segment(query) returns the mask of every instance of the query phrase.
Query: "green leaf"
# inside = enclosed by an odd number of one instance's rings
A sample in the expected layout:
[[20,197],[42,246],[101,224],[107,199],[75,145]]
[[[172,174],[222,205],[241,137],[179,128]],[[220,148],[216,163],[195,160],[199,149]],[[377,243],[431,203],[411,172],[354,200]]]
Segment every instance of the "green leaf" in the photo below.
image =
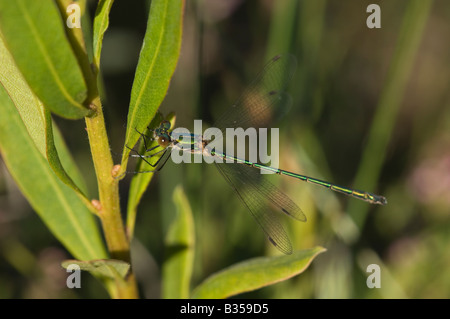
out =
[[[87,194],[87,188],[86,183],[82,175],[69,150],[59,129],[53,121],[53,126],[54,146],[56,148],[61,164],[65,171],[67,175],[71,177],[71,179],[75,185],[82,193],[79,195]],[[71,187],[71,182],[65,184]],[[72,189],[76,190],[76,188]]]
[[299,4],[298,0],[286,0],[284,1],[277,1],[273,3],[272,17],[268,34],[269,34],[268,42],[266,52],[266,60],[269,61],[274,56],[283,52],[290,52],[293,46],[292,44],[295,32],[298,29],[295,24],[298,20],[297,11],[296,9]]
[[75,258],[82,260],[90,260],[108,257],[93,216],[73,190],[64,184],[55,174],[29,134],[16,107],[4,87],[0,84],[0,135],[0,150],[6,166],[24,195],[56,238],[64,245]]
[[104,277],[114,279],[124,279],[128,273],[130,269],[130,264],[126,262],[120,260],[108,259],[98,259],[96,260],[85,261],[73,260],[66,260],[61,263],[62,267],[66,269],[71,265],[75,264],[79,266],[81,270],[90,272],[93,275],[97,277]]
[[[45,130],[46,142],[46,157],[50,166],[61,181],[73,189],[86,206],[92,213],[97,214],[97,210],[93,206],[91,202],[86,195],[86,188],[85,183],[62,137],[61,133],[57,129],[57,138],[54,138],[53,131],[53,122],[51,118],[49,110],[44,110],[46,117],[45,125],[46,131]],[[75,176],[77,183],[75,183],[71,176]],[[58,142],[58,149],[56,148],[55,141],[56,139]],[[82,185],[82,188],[79,188],[78,185]],[[63,162],[59,159],[63,159]],[[70,172],[70,176],[68,172]]]
[[53,1],[33,1],[17,0],[15,1],[0,1],[0,28],[5,42],[8,49],[26,81],[45,106],[60,116],[68,118],[81,118],[90,114],[90,110],[82,105],[87,96],[86,84],[77,60],[68,41],[64,30],[65,24],[62,20],[57,7]]
[[[85,195],[67,173],[62,164],[54,143],[53,128],[50,112],[44,108],[42,104],[28,86],[14,62],[10,54],[7,50],[1,38],[0,39],[0,80],[16,107],[28,132],[41,154],[45,157],[56,174],[64,183],[74,189],[87,206],[93,209],[90,202]],[[65,145],[58,131],[58,145],[64,159],[64,163],[70,168],[72,174],[76,174],[76,178],[82,186],[84,183],[68,150]]]
[[22,119],[25,124],[28,131],[36,146],[43,156],[46,156],[46,146],[45,127],[46,117],[43,106],[38,99],[31,93],[22,76],[15,65],[14,62],[1,37],[0,38],[0,81],[8,92],[11,98],[15,103]]
[[143,132],[154,117],[167,92],[170,80],[174,72],[178,59],[180,50],[181,42],[184,1],[158,0],[152,0],[147,28],[143,43],[132,89],[130,105],[128,114],[126,135],[120,174],[125,172],[128,160],[129,150],[126,146],[133,147],[137,142],[140,136],[136,130]]
[[[131,181],[128,199],[127,210],[127,233],[130,239],[133,237],[135,223],[137,212],[137,207],[154,174],[152,171],[156,169],[147,163],[154,165],[164,153],[148,158],[146,158],[147,162],[140,158],[136,167],[136,172]],[[159,116],[155,116],[149,127],[153,128],[158,127],[163,118],[160,113]],[[171,126],[173,129],[175,122],[175,114],[171,113],[165,119],[171,122]],[[142,138],[139,150],[139,154],[145,154],[145,144]],[[156,140],[147,145],[148,149],[157,145]],[[146,136],[151,136],[149,129],[145,133]],[[145,173],[137,173],[139,172],[147,172]]]
[[303,272],[310,264],[315,257],[326,250],[320,246],[314,248],[295,252],[291,255],[285,255],[273,257],[266,257],[256,258],[233,265],[209,277],[193,291],[192,298],[225,298],[260,288],[288,279]]
[[109,23],[109,13],[112,6],[114,0],[100,0],[97,7],[94,20],[93,29],[93,61],[98,71],[100,64],[100,60],[102,47],[102,43],[104,34],[108,27]]
[[162,271],[162,298],[188,298],[193,266],[195,238],[194,226],[191,208],[188,200],[181,186],[177,186],[173,195],[173,199],[177,209],[177,214],[169,229],[166,239],[166,256]]

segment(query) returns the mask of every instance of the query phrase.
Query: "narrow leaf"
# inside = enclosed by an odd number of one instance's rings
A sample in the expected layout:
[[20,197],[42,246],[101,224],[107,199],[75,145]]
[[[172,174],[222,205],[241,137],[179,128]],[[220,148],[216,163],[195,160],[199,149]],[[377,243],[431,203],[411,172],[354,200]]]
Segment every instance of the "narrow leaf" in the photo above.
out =
[[[145,161],[139,158],[135,174],[132,179],[129,193],[127,211],[127,233],[130,239],[133,238],[134,229],[138,205],[154,174],[152,171],[156,169],[148,163],[154,165],[158,161],[163,154],[162,153],[146,159]],[[142,155],[146,155],[146,148],[151,148],[157,145],[156,141],[151,142],[147,139],[151,137],[150,131],[145,132],[147,142],[145,144],[143,138],[141,138],[141,144],[137,152]],[[158,126],[163,119],[161,113],[160,116],[155,116],[149,127],[154,128]],[[170,127],[174,127],[175,121],[175,115],[172,113],[166,117],[166,120],[170,121],[172,126]],[[133,155],[137,155],[135,151],[132,151]]]
[[4,40],[18,67],[31,88],[47,108],[59,115],[68,118],[81,118],[90,114],[90,110],[82,105],[87,96],[87,88],[77,60],[67,39],[64,31],[65,23],[61,18],[58,9],[53,1],[33,1],[17,0],[15,1],[0,1],[0,27]]
[[130,269],[130,264],[126,262],[120,260],[108,259],[99,259],[97,260],[84,261],[74,260],[66,260],[61,263],[62,267],[66,269],[71,265],[75,264],[79,266],[81,270],[90,272],[93,275],[97,277],[105,277],[113,279],[117,279],[121,280],[125,278],[128,273]]
[[93,54],[94,64],[97,70],[99,69],[103,38],[104,34],[108,27],[109,23],[109,13],[113,4],[114,0],[100,0],[97,7],[94,20],[93,29]]
[[[62,166],[67,174],[71,179],[76,187],[72,187],[70,180],[68,183],[63,180],[65,184],[71,187],[76,191],[78,189],[81,191],[80,196],[88,195],[87,190],[86,182],[69,150],[59,129],[53,121],[53,125],[54,147],[56,148],[58,156]],[[53,170],[55,168],[52,166]]]
[[233,265],[213,275],[208,278],[193,291],[192,298],[225,298],[260,288],[288,279],[303,272],[317,255],[325,251],[323,247],[316,247],[314,248],[295,252],[291,255],[287,255],[272,257],[266,257],[256,258]]
[[168,0],[153,0],[151,3],[150,13],[145,36],[143,43],[133,85],[127,123],[127,128],[120,175],[126,170],[128,160],[129,150],[126,146],[133,147],[137,142],[140,136],[136,129],[142,133],[154,117],[167,92],[170,80],[174,72],[178,59],[180,50],[181,42],[184,1],[178,0],[174,1]]
[[[49,111],[45,109],[40,101],[33,93],[25,81],[0,37],[0,80],[15,105],[30,136],[33,140],[40,153],[46,158],[58,177],[67,185],[73,188],[87,205],[91,205],[89,201],[84,194],[67,173],[60,160],[54,141],[52,120]],[[58,132],[58,141],[65,164],[69,166],[72,174],[77,174],[77,180],[83,185],[84,183],[68,150],[65,146],[64,142]]]
[[44,132],[45,132],[45,116],[44,109],[36,97],[31,93],[22,76],[15,65],[11,55],[6,48],[2,38],[0,36],[0,81],[8,92],[11,98],[15,103],[22,119],[25,124],[28,131],[36,146],[43,156],[46,156],[46,140]]
[[88,260],[102,258],[106,258],[106,251],[93,216],[73,190],[67,186],[56,176],[45,158],[36,146],[21,118],[14,103],[9,96],[3,85],[0,85],[0,134],[0,150],[5,164],[24,195],[56,238],[67,248],[72,255],[81,260]]
[[166,241],[166,256],[162,272],[163,281],[162,286],[162,298],[188,298],[193,267],[195,234],[194,233],[194,226],[191,208],[188,200],[181,186],[179,186],[174,190],[173,199],[177,209],[177,214],[169,229]]

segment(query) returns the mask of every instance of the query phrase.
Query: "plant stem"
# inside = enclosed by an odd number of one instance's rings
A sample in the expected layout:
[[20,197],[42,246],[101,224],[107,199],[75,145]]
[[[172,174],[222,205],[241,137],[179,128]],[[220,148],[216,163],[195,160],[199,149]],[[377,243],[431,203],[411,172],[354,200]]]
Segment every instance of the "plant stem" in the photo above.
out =
[[[90,104],[94,111],[94,115],[85,119],[89,138],[90,146],[98,184],[100,204],[98,216],[100,217],[106,241],[111,258],[130,262],[130,255],[129,242],[126,234],[121,216],[120,207],[118,185],[118,179],[113,178],[111,172],[113,167],[113,163],[110,152],[100,98],[96,97]],[[113,297],[124,298],[138,298],[138,293],[134,275],[130,273],[126,280],[125,284],[116,284],[117,291]]]
[[[130,254],[129,241],[126,235],[124,225],[121,216],[118,185],[119,179],[114,178],[112,174],[113,164],[105,124],[102,107],[97,85],[98,67],[93,71],[88,57],[82,30],[78,28],[67,28],[67,34],[68,38],[76,55],[85,79],[88,90],[88,96],[85,104],[90,106],[94,115],[85,118],[90,145],[91,152],[94,164],[99,192],[99,198],[100,202],[92,201],[92,206],[97,210],[97,214],[101,219],[104,235],[111,258],[121,260],[130,263]],[[131,270],[130,273],[124,281],[105,281],[104,283],[112,298],[138,298],[138,293],[135,278]],[[57,3],[63,17],[67,18],[66,8],[72,2],[68,0],[58,0]]]

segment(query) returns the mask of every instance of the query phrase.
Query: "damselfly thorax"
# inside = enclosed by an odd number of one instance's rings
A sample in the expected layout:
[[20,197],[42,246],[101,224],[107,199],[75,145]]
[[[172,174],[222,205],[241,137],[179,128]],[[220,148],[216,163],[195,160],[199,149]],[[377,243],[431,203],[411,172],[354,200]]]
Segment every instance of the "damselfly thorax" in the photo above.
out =
[[174,133],[169,131],[171,123],[167,121],[163,121],[160,125],[154,132],[154,138],[157,142],[162,148],[173,148],[173,149],[194,154],[199,154],[205,156],[215,156],[211,153],[211,149],[207,146],[211,140],[204,139],[201,135],[190,133]]

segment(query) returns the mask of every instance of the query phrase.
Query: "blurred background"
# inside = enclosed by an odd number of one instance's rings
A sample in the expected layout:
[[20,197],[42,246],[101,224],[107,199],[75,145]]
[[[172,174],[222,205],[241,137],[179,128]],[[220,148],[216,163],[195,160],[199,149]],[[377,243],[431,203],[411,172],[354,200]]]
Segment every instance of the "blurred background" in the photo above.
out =
[[[444,0],[426,1],[287,0],[283,1],[200,0],[186,2],[182,48],[178,66],[160,111],[165,115],[173,111],[177,116],[177,126],[193,128],[193,119],[201,119],[210,124],[234,102],[271,57],[287,51],[297,57],[298,67],[288,90],[294,103],[287,116],[273,126],[280,128],[280,168],[386,196],[388,206],[375,206],[287,177],[271,175],[270,180],[288,194],[302,209],[309,220],[305,223],[287,219],[284,224],[296,251],[322,245],[327,251],[317,257],[303,274],[281,283],[239,296],[245,298],[450,298],[450,292],[450,121],[450,2]],[[143,298],[158,298],[164,250],[164,239],[175,210],[172,198],[174,188],[181,184],[187,193],[194,214],[196,230],[196,250],[193,281],[193,288],[211,274],[237,262],[258,256],[278,254],[238,198],[213,166],[205,164],[174,164],[170,162],[154,177],[140,205],[132,254],[135,269]],[[61,259],[71,258],[32,210],[1,163],[0,176],[0,298],[78,298],[108,297],[101,285],[89,275],[82,276],[82,289],[70,290],[65,287],[66,272],[59,266]],[[149,1],[115,1],[112,8],[109,28],[104,39],[102,62],[105,113],[112,151],[116,164],[120,161],[131,89],[142,40],[145,33]],[[91,197],[96,198],[96,183],[83,121],[69,121],[55,118],[88,183]],[[375,2],[381,6],[381,29],[369,29],[366,24],[368,5]],[[366,284],[369,264],[378,264],[381,268],[381,289],[369,289]],[[125,212],[130,176],[121,181],[121,201]],[[96,1],[88,1],[89,15],[94,17]]]

